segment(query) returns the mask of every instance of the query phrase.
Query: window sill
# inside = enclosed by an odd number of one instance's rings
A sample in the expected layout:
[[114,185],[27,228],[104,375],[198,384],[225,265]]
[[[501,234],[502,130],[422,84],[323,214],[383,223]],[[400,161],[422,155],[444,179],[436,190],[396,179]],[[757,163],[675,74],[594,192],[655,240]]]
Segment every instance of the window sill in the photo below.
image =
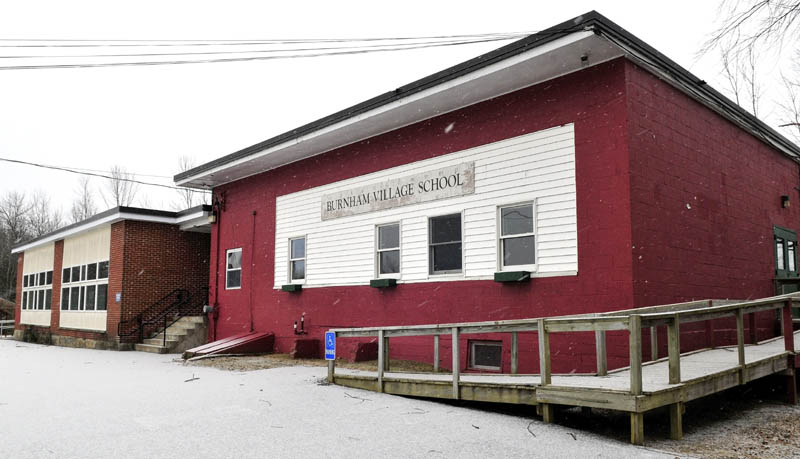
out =
[[302,285],[300,284],[285,284],[287,285],[282,285],[281,290],[285,292],[296,293],[298,293],[302,291]]
[[523,282],[531,280],[531,271],[502,271],[494,273],[494,281],[502,283],[519,282]]
[[386,288],[395,287],[397,284],[397,280],[393,278],[379,278],[370,280],[370,287],[377,288]]

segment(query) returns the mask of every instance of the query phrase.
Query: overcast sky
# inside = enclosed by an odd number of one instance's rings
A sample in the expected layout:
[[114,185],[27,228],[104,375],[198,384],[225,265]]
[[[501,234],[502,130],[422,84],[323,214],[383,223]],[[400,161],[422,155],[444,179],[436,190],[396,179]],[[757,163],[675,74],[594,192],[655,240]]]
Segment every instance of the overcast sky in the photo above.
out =
[[[178,172],[178,157],[188,155],[200,163],[220,157],[505,44],[501,42],[398,52],[269,61],[158,66],[0,71],[0,157],[71,167],[106,170],[116,163],[136,173],[170,177]],[[207,1],[20,1],[0,0],[0,38],[149,39],[195,39],[199,40],[457,35],[541,30],[593,9],[597,10],[719,89],[723,86],[713,58],[696,59],[695,54],[714,26],[717,1],[626,2],[620,1],[519,2],[489,1],[316,2]],[[0,196],[10,190],[46,190],[67,213],[78,179],[72,174],[0,162]],[[150,206],[170,209],[175,193],[141,186],[140,196],[148,195]],[[171,185],[170,178],[140,177]],[[92,179],[95,187],[102,187],[102,179]]]

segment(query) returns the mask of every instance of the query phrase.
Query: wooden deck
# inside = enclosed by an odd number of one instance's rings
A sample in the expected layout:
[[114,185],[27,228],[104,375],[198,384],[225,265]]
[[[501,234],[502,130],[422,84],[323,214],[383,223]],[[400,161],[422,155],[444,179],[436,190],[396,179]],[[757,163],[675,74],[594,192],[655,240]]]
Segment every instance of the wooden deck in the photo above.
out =
[[[644,440],[643,413],[664,406],[669,406],[672,439],[682,438],[683,404],[769,375],[781,374],[786,376],[789,402],[796,403],[795,367],[800,366],[800,331],[792,332],[791,308],[800,307],[800,296],[794,294],[746,302],[695,302],[592,315],[496,322],[332,330],[339,337],[379,336],[379,365],[376,371],[338,369],[329,360],[329,380],[335,384],[398,395],[502,403],[534,405],[546,422],[552,422],[554,405],[602,408],[631,413],[631,442],[641,445]],[[517,368],[516,332],[533,330],[539,334],[540,374],[531,375],[513,374],[460,373],[456,364],[454,373],[400,373],[388,371],[388,340],[393,336],[434,335],[436,362],[439,354],[439,335],[449,334],[456,343],[460,334],[512,332],[512,372]],[[596,331],[597,374],[567,375],[550,374],[549,334],[553,332]],[[734,346],[708,348],[680,354],[680,323],[706,321],[727,316],[737,317],[738,344]],[[745,344],[744,315],[767,310],[780,311],[782,335],[756,344]],[[605,330],[630,330],[630,366],[606,372],[605,349]],[[661,325],[668,328],[670,356],[650,362],[641,362],[641,329],[651,326],[651,345],[657,349],[655,328]],[[459,362],[458,346],[453,346],[453,362]]]

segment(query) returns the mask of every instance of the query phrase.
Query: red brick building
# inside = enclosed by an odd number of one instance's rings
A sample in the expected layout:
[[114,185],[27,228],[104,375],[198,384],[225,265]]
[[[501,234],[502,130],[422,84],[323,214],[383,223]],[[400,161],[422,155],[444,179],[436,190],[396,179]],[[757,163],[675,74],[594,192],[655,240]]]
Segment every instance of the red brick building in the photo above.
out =
[[[221,338],[252,329],[275,332],[277,351],[289,351],[297,339],[293,325],[304,315],[307,337],[319,339],[328,328],[498,320],[606,311],[705,298],[750,298],[771,296],[797,282],[796,233],[800,226],[798,186],[800,149],[699,79],[603,16],[592,12],[253,146],[175,176],[176,184],[214,190],[214,218],[211,237],[210,302],[216,309],[210,337]],[[573,354],[554,371],[594,371],[593,336],[553,335],[552,352]],[[475,361],[477,353],[491,359],[491,365],[508,371],[509,337],[486,336],[471,342],[462,338],[464,368],[486,368]],[[520,373],[538,371],[534,337],[520,338]],[[430,361],[430,344],[405,342],[392,357]],[[627,363],[627,341],[609,338],[610,365]],[[685,327],[681,341],[686,349],[701,344],[700,331]],[[775,320],[768,314],[758,319],[759,334],[770,334]],[[715,328],[723,341],[732,324],[722,321]]]
[[209,248],[208,220],[210,206],[200,206],[181,212],[171,212],[125,207],[117,207],[17,246],[13,250],[18,256],[15,337],[69,346],[100,348],[129,348],[158,331],[166,319],[171,323],[181,315],[200,315],[206,299]]

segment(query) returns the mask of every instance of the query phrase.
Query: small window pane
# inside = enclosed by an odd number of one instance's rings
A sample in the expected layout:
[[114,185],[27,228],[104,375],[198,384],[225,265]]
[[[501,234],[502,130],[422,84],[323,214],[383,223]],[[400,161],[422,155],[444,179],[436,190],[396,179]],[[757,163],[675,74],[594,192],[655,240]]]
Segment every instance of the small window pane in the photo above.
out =
[[796,271],[796,243],[793,241],[787,241],[787,260],[788,270],[792,272]]
[[70,310],[78,310],[80,296],[79,287],[72,287],[70,291]]
[[390,274],[399,273],[400,251],[398,250],[393,250],[391,251],[385,251],[379,253],[380,266],[380,274]]
[[454,244],[446,244],[434,246],[431,247],[432,269],[433,272],[452,271],[460,271],[462,266],[461,243]]
[[305,260],[292,261],[292,272],[291,274],[292,280],[299,280],[305,278]]
[[81,268],[81,281],[85,281],[86,280],[87,268],[86,270],[87,266],[86,265],[82,265]]
[[102,284],[97,286],[97,300],[96,305],[97,303],[96,310],[106,310],[107,300],[107,284]]
[[80,281],[80,266],[76,266],[71,268],[71,280],[72,282],[76,282]]
[[241,269],[241,258],[242,254],[241,251],[231,251],[233,252],[228,252],[227,257],[227,269]]
[[53,271],[49,271],[47,272],[46,281],[46,285],[52,285],[53,281]]
[[70,268],[64,268],[62,274],[62,283],[69,283],[70,281],[70,275],[71,271]]
[[237,288],[241,287],[241,270],[232,270],[227,272],[226,288]]
[[51,310],[52,304],[52,289],[49,289],[45,290],[45,310]]
[[61,310],[68,310],[69,302],[69,288],[62,288],[61,299]]
[[87,280],[95,280],[97,277],[97,263],[92,263],[87,265]]
[[95,288],[97,288],[93,285],[86,287],[85,304],[85,310],[95,310]]
[[83,310],[85,295],[86,287],[82,286],[80,288],[80,296],[79,301],[80,309]]
[[501,217],[502,235],[524,234],[533,232],[533,212],[531,204],[521,206],[511,207],[501,209]]
[[38,296],[37,303],[38,306],[37,309],[41,310],[45,309],[44,308],[45,290],[41,290],[37,292]]
[[523,265],[530,265],[535,264],[535,240],[534,236],[526,236],[522,237],[510,238],[503,239],[503,262],[504,266]]
[[45,285],[46,276],[46,272],[42,272],[38,274],[38,285],[40,286]]
[[109,270],[109,261],[103,261],[98,264],[98,279],[104,279],[108,278]]
[[399,247],[399,224],[394,224],[390,225],[378,226],[378,241],[379,249],[390,249]]
[[471,352],[471,367],[481,368],[500,369],[501,363],[502,345],[499,343],[473,342],[470,350]]
[[461,214],[446,215],[448,216],[435,217],[430,219],[430,227],[431,243],[436,244],[441,243],[461,241]]
[[296,259],[305,258],[305,238],[300,238],[298,239],[294,239],[290,241],[291,245],[291,254],[290,259]]
[[24,275],[23,278],[23,287],[28,287],[28,281],[29,283],[28,275]]
[[27,299],[28,293],[29,292],[23,292],[22,303],[22,309],[27,309],[27,303],[28,297]]

